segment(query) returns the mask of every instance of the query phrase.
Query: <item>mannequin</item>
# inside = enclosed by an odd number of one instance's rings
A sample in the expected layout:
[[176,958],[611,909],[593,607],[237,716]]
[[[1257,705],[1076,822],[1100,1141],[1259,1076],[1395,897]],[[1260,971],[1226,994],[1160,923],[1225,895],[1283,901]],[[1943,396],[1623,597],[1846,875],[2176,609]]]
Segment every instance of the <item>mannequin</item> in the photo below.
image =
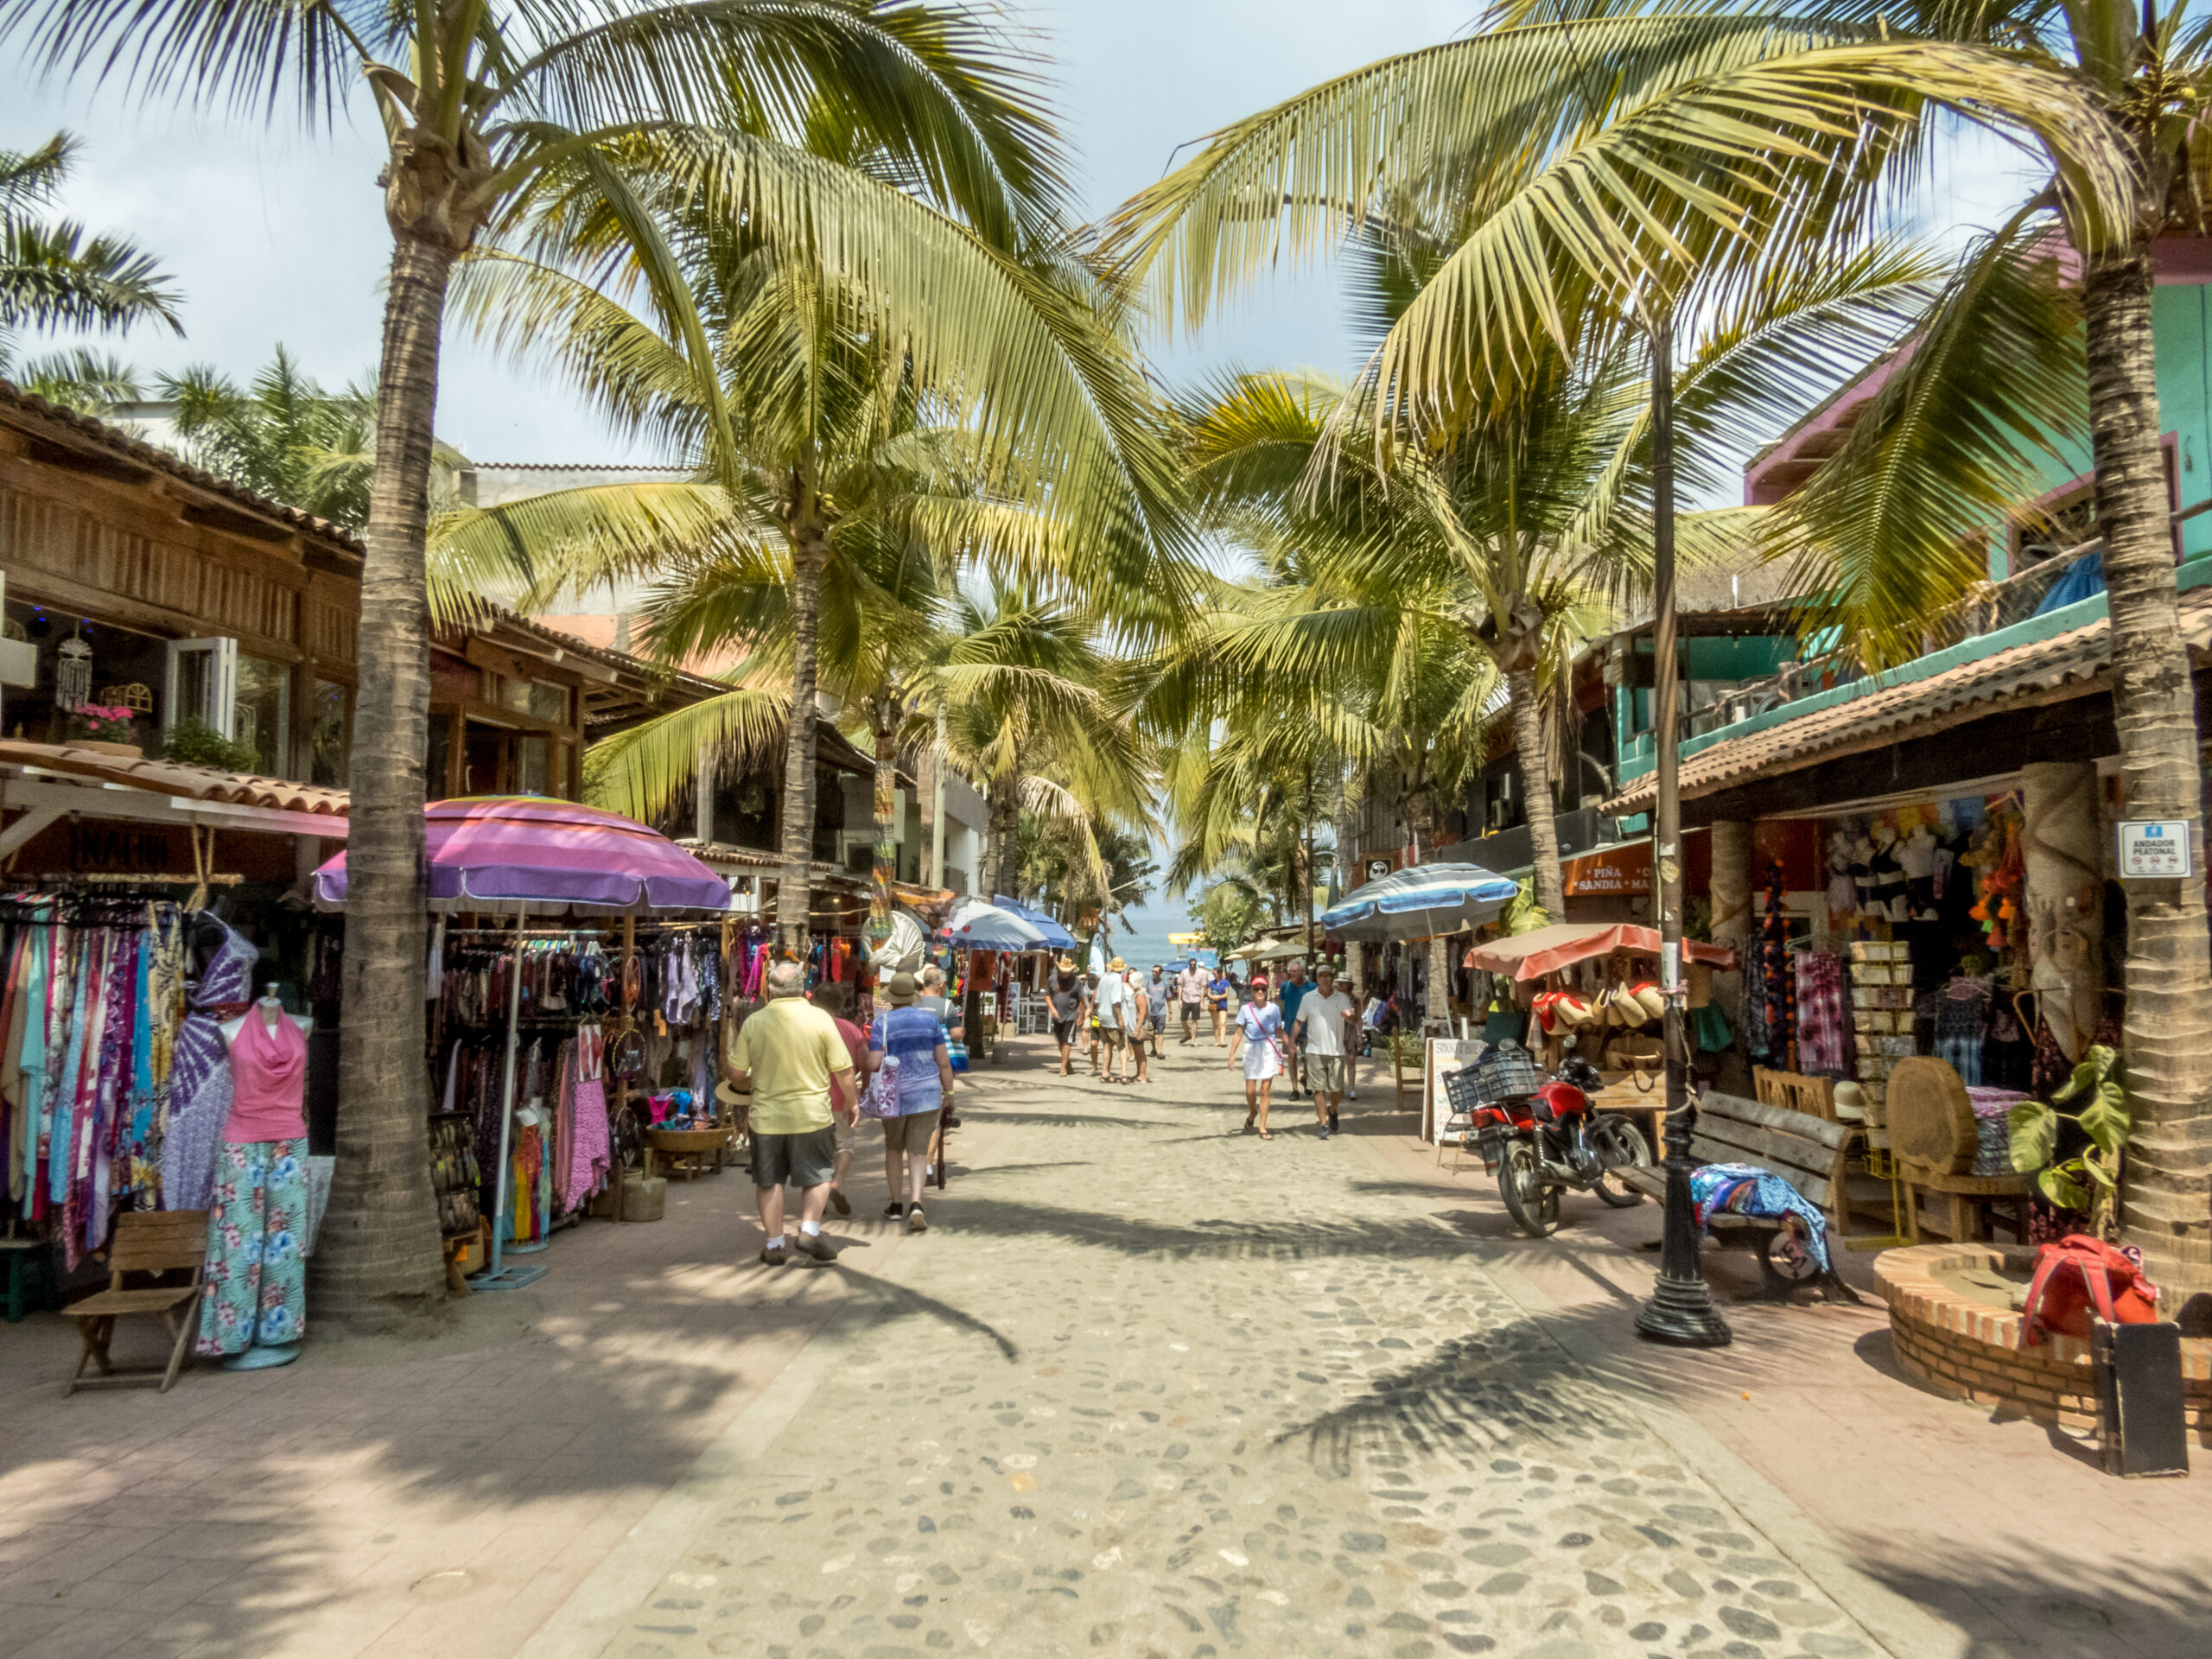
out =
[[207,1276],[196,1351],[226,1357],[225,1370],[251,1370],[285,1364],[297,1357],[304,1326],[304,1252],[308,1221],[307,1132],[303,1111],[308,1017],[287,1014],[271,983],[245,1013],[219,1025],[232,1076],[232,1103],[216,1171]]
[[1932,914],[1936,898],[1936,870],[1940,845],[1933,831],[1924,823],[1915,829],[1900,844],[1897,855],[1907,879],[1909,894],[1915,913],[1924,917]]

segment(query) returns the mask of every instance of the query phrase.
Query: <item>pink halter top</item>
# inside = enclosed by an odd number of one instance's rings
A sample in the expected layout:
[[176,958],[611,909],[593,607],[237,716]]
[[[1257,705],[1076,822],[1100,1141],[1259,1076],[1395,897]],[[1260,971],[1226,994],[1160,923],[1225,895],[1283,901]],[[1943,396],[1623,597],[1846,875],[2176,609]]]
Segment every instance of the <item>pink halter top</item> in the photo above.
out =
[[280,1014],[272,1031],[258,1005],[249,1007],[238,1034],[228,1048],[233,1082],[233,1102],[225,1130],[226,1141],[241,1143],[306,1138],[303,1103],[307,1048],[306,1038],[289,1014]]

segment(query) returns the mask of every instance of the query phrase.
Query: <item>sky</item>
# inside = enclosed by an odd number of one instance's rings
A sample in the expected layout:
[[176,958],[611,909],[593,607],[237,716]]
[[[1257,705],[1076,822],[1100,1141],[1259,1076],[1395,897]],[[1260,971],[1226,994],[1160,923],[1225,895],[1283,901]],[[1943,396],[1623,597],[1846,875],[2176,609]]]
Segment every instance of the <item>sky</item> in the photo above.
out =
[[[175,276],[183,292],[183,340],[141,329],[116,347],[146,372],[209,363],[243,379],[284,343],[309,374],[332,385],[370,378],[380,335],[379,286],[391,250],[375,180],[382,142],[365,98],[334,130],[310,136],[286,120],[265,126],[35,79],[16,56],[0,67],[0,149],[29,149],[65,127],[81,140],[81,158],[61,204],[69,217],[133,238]],[[1166,170],[1179,147],[1308,86],[1384,56],[1442,41],[1465,29],[1480,8],[1461,0],[1105,0],[1104,3],[1023,5],[1010,0],[1002,10],[1052,61],[1065,134],[1077,156],[1084,207],[1100,216]],[[551,391],[454,334],[445,346],[437,429],[478,461],[576,462],[661,459],[628,448],[565,393]],[[1264,286],[1193,340],[1154,343],[1151,360],[1170,379],[1192,377],[1229,366],[1313,365],[1342,372],[1355,366],[1335,284],[1326,272],[1301,272]],[[1939,217],[1953,226],[1991,222],[2016,195],[2004,159],[1986,144],[1939,167],[1931,187]]]
[[[311,137],[286,119],[270,126],[183,112],[173,103],[137,104],[117,92],[43,85],[16,60],[0,66],[0,148],[28,149],[65,127],[81,140],[80,161],[61,204],[71,218],[130,236],[176,277],[184,293],[184,340],[139,330],[117,348],[146,371],[210,362],[242,378],[283,342],[313,376],[332,385],[368,376],[378,348],[381,283],[391,247],[375,181],[381,140],[365,98],[334,130]],[[1052,62],[1065,136],[1078,155],[1083,205],[1100,215],[1162,174],[1178,145],[1359,63],[1448,37],[1474,14],[1461,0],[1111,0],[1098,5],[1007,5],[1006,11]],[[640,460],[573,402],[454,335],[444,348],[439,433],[480,461]],[[1350,367],[1351,346],[1326,277],[1263,291],[1194,346],[1179,342],[1157,355],[1164,372],[1178,376],[1232,363]]]

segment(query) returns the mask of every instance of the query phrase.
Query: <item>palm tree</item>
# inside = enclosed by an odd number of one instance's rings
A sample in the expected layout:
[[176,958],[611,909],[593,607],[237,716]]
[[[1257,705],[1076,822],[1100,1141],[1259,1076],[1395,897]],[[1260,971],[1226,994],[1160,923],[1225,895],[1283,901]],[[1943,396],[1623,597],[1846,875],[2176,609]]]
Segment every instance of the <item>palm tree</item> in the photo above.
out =
[[21,334],[65,330],[121,331],[140,322],[158,322],[181,335],[176,287],[150,257],[118,237],[88,235],[81,225],[46,216],[73,164],[78,143],[67,133],[59,133],[35,151],[0,150],[0,375],[73,407],[91,407],[137,391],[120,365],[79,348],[25,361],[16,356]]
[[[2202,847],[2198,731],[2189,653],[2177,622],[2173,535],[2153,344],[2154,245],[2167,234],[2203,235],[2212,161],[2204,113],[2212,97],[2212,35],[2183,7],[2097,0],[2057,8],[2000,3],[1993,5],[1910,7],[1887,26],[1936,41],[1979,48],[1993,65],[2028,64],[2060,77],[2102,120],[2108,140],[2127,155],[2136,192],[2117,236],[2055,184],[2042,190],[1962,261],[1955,280],[1955,327],[1925,330],[1909,385],[1885,388],[1866,437],[1826,467],[1796,518],[1807,540],[1858,550],[1859,571],[1871,589],[1903,589],[1904,601],[1872,606],[1888,629],[1907,633],[1925,617],[1910,607],[1916,552],[1948,536],[1948,559],[2035,491],[2042,434],[2079,430],[2085,401],[2110,622],[2113,707],[2129,815],[2188,823],[2192,845]],[[2212,1289],[2212,961],[2201,857],[2181,884],[2127,883],[2126,1045],[2133,1128],[2124,1172],[2123,1232],[2161,1284],[2188,1292]],[[1866,537],[1870,523],[1900,518],[1876,480],[1942,485],[1942,505],[1907,534]],[[2065,292],[2049,232],[2054,219],[2082,258],[2076,292]],[[1816,1],[1812,12],[1855,22],[1872,8]]]
[[[467,303],[538,350],[554,341],[563,366],[613,414],[703,450],[699,496],[723,518],[723,548],[702,563],[675,565],[646,543],[544,572],[553,585],[657,573],[666,577],[652,634],[656,650],[677,658],[752,645],[742,676],[752,687],[631,743],[654,777],[689,765],[664,753],[693,728],[760,716],[759,679],[772,659],[787,673],[778,928],[787,948],[803,948],[808,917],[814,814],[813,719],[826,652],[841,707],[872,709],[879,813],[875,919],[887,935],[896,735],[913,709],[935,619],[924,613],[967,569],[1069,595],[1109,585],[1157,593],[1173,585],[1172,486],[1163,427],[1076,266],[1035,290],[1038,320],[1066,346],[1090,397],[1042,417],[1034,434],[1006,435],[961,377],[927,380],[921,358],[860,317],[853,296],[744,234],[718,228],[689,193],[672,193],[665,208],[720,372],[709,388],[652,323],[555,266],[492,259],[468,272]],[[718,399],[731,439],[715,450],[706,417]]]
[[[971,593],[944,578],[972,549],[933,556],[883,532],[886,521],[855,515],[832,528],[833,579],[824,584],[823,677],[842,706],[879,725],[886,683],[896,683],[902,722],[878,748],[879,842],[891,833],[880,812],[886,752],[936,745],[941,761],[977,779],[990,797],[979,893],[1017,892],[1020,830],[1055,840],[1065,865],[1103,895],[1113,883],[1095,827],[1142,823],[1147,792],[1146,749],[1116,708],[1115,666],[1098,648],[1096,624],[1071,609],[998,584]],[[759,764],[785,747],[791,707],[781,690],[791,650],[790,583],[782,566],[724,556],[667,582],[646,602],[646,642],[658,655],[677,660],[736,639],[762,639],[763,648],[728,671],[732,691],[601,741],[589,758],[588,788],[594,801],[648,821],[666,813],[690,787],[704,786],[702,756],[716,766]]]
[[1095,822],[1146,826],[1152,773],[1150,747],[1127,714],[1122,672],[1103,645],[1099,619],[1067,604],[1039,598],[1015,583],[996,582],[957,595],[942,654],[926,693],[917,697],[917,725],[932,726],[942,713],[944,759],[978,783],[986,794],[988,811],[979,893],[1016,893],[1020,880],[1019,836],[1023,815],[1067,829],[1089,879],[1105,903],[1112,901],[1111,878],[1089,829]]
[[[1895,33],[1889,8],[1839,0],[1821,22],[1731,7],[1648,15],[1637,0],[1538,0],[1504,7],[1485,33],[1326,84],[1224,131],[1192,162],[1123,210],[1121,242],[1160,295],[1192,316],[1288,247],[1303,253],[1395,189],[1438,189],[1476,204],[1476,226],[1381,353],[1378,421],[1445,424],[1478,386],[1583,308],[1662,332],[1695,276],[1726,285],[1743,263],[1858,234],[1885,194],[1910,181],[1930,104],[2026,133],[2044,146],[2056,176],[2051,194],[2084,257],[2099,519],[2107,538],[2119,714],[2132,806],[2196,824],[2195,735],[2177,634],[2150,349],[2150,240],[2201,198],[2203,32],[2195,24],[2101,0],[2063,10],[2017,6],[1909,9],[1923,38]],[[2189,884],[2177,895],[2131,896],[2130,1048],[2142,1055],[2143,1243],[2168,1271],[2212,1280],[2202,1075],[2212,1034],[2200,1013],[2211,970],[2200,892]]]
[[173,404],[175,429],[186,455],[195,464],[243,487],[359,531],[367,524],[372,463],[373,396],[354,386],[331,394],[304,372],[281,342],[270,362],[245,387],[208,365],[155,377],[159,397]]
[[[1276,374],[1235,378],[1185,416],[1196,486],[1233,537],[1295,550],[1292,560],[1347,600],[1378,607],[1411,627],[1456,631],[1503,688],[1527,797],[1537,904],[1555,918],[1565,912],[1554,791],[1560,758],[1551,734],[1572,698],[1570,661],[1580,639],[1606,630],[1616,607],[1649,580],[1649,355],[1639,337],[1617,334],[1535,349],[1516,387],[1421,442],[1382,446],[1345,436],[1371,423],[1373,384]],[[1855,257],[1758,271],[1707,314],[1676,386],[1677,420],[1686,429],[1729,439],[1802,408],[1897,334],[1937,289],[1934,263],[1906,250],[1878,244]],[[1377,346],[1425,296],[1454,238],[1379,220],[1362,228],[1359,319]],[[1292,626],[1253,640],[1250,668],[1274,683],[1344,670],[1314,653],[1322,643],[1313,628]],[[1682,529],[1693,556],[1711,557],[1737,547],[1746,516],[1739,510],[1688,516]],[[1430,791],[1413,787],[1408,817],[1425,838],[1433,817]],[[1373,648],[1400,652],[1403,639],[1379,632],[1364,635]]]
[[[2090,121],[2085,136],[2125,159],[2120,208],[2069,188],[2065,164],[1996,231],[1973,245],[1846,445],[1777,516],[1769,545],[1798,560],[1802,588],[1825,587],[1834,601],[1808,616],[1811,626],[1840,626],[1871,666],[1914,655],[1929,637],[1929,618],[1984,575],[1983,536],[2042,488],[2057,435],[2088,429],[2112,630],[2114,707],[2130,812],[2185,822],[2201,842],[2196,725],[2187,654],[2177,626],[2171,530],[2152,337],[2152,245],[2168,233],[2203,234],[2203,199],[2212,175],[2202,115],[2212,90],[2212,37],[2183,10],[2101,0],[2061,8],[2016,4],[1880,6],[1866,0],[1817,0],[1793,15],[1828,29],[1908,36],[1999,76],[2024,69],[2051,76]],[[2211,1107],[2212,1027],[2201,1013],[2212,982],[2202,893],[2194,881],[2174,892],[2129,887],[2126,1033],[2134,1107],[2123,1236],[2143,1249],[2164,1283],[2212,1288],[2212,1149],[2202,1130]],[[1504,8],[1500,16],[1526,19],[1618,11],[1607,0]],[[2078,278],[2062,270],[2061,245],[2081,252]],[[1744,22],[1758,9],[1712,6]]]
[[[580,219],[594,212],[653,290],[690,361],[707,361],[700,327],[634,188],[641,168],[682,171],[727,224],[744,223],[842,276],[856,278],[879,318],[934,365],[951,361],[994,380],[1004,431],[1027,430],[1039,405],[1036,329],[1007,327],[1022,283],[1002,251],[1055,216],[1062,193],[1055,146],[1026,70],[998,55],[987,25],[960,9],[814,0],[714,0],[632,10],[614,3],[557,8],[527,0],[367,10],[319,0],[0,0],[0,35],[48,73],[122,75],[140,93],[276,111],[289,99],[314,124],[365,85],[388,138],[381,182],[392,235],[359,635],[359,692],[353,748],[350,931],[341,1070],[353,1105],[339,1126],[339,1171],[318,1261],[318,1307],[340,1325],[378,1328],[442,1303],[423,1125],[426,1103],[420,1058],[424,912],[421,880],[429,613],[424,564],[442,318],[454,264],[485,236],[513,230],[547,203]],[[819,99],[903,166],[912,194],[812,156],[792,140]],[[1067,366],[1045,366],[1046,402],[1066,401]],[[945,312],[925,297],[953,292],[968,302]]]

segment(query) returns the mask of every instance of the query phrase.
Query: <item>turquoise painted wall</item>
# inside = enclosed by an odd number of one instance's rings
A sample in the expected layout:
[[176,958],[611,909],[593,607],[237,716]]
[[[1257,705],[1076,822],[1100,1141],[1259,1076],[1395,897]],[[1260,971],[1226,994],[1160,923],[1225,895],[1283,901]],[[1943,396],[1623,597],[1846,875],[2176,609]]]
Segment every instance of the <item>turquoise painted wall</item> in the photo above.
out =
[[[2212,285],[2162,285],[2154,295],[2153,321],[2158,384],[2163,432],[2175,435],[2177,444],[2177,504],[2183,509],[2212,496]],[[2056,443],[2056,458],[2045,460],[2036,494],[2086,475],[2093,467],[2089,436],[2086,429]],[[2212,512],[2183,525],[2183,556],[2190,559],[2212,550]],[[2007,539],[2000,527],[1990,538],[1990,573],[1994,579],[2006,575]]]
[[[2212,284],[2162,287],[2154,294],[2154,329],[2162,423],[2164,430],[2177,434],[2179,449],[2177,480],[2179,504],[2183,509],[2212,496]],[[2183,525],[2184,557],[2193,557],[2212,550],[2212,512]]]
[[[2177,504],[2184,509],[2212,497],[2212,283],[2160,286],[2154,295],[2153,323],[2162,430],[2177,440]],[[1700,679],[1750,678],[1767,675],[1796,652],[1795,641],[1762,639],[1687,641],[1688,677]],[[1616,762],[1624,780],[1649,770],[1651,761],[1647,694],[1617,691]],[[2045,459],[2034,495],[2086,475],[2092,467],[2090,440],[2086,429],[2055,444],[2056,455]],[[2212,510],[2182,525],[2183,558],[2193,561],[2212,552]],[[1991,576],[2005,576],[2010,543],[2001,527],[1991,535]],[[1823,704],[1803,700],[1758,721],[1762,727]],[[1686,752],[1719,741],[1723,734],[1711,734],[1686,745]],[[1971,643],[1953,652],[1993,650],[1995,644]],[[1726,735],[1757,728],[1736,726]],[[2030,623],[2034,637],[2048,637]]]

